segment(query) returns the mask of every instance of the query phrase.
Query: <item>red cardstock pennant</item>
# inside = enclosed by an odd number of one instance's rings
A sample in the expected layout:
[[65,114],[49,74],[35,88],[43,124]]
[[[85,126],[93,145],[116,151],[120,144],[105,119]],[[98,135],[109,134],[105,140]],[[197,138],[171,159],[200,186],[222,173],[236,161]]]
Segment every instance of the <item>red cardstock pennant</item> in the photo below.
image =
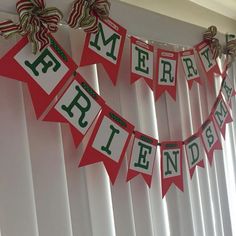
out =
[[200,84],[201,84],[201,81],[200,76],[198,72],[198,67],[197,69],[196,62],[194,52],[194,50],[192,49],[188,49],[190,50],[187,50],[179,52],[183,68],[188,84],[189,89],[191,89],[194,82],[194,81]]
[[206,41],[202,41],[202,42],[195,46],[195,48],[200,58],[201,64],[206,74],[209,81],[213,83],[214,79],[214,74],[222,75],[221,74],[221,73],[218,65],[216,60],[214,59],[212,59],[212,51],[211,51],[209,43]]
[[155,80],[156,98],[157,100],[166,90],[175,101],[176,98],[176,86],[177,78],[178,58],[178,52],[169,51],[161,49],[157,49],[157,72],[158,70],[157,76],[157,80]]
[[213,154],[215,150],[222,150],[222,146],[219,138],[217,132],[216,127],[211,114],[206,122],[205,121],[201,128],[201,134],[202,142],[204,146],[206,152],[210,165],[212,165],[213,158]]
[[137,131],[135,131],[134,140],[133,142],[131,155],[129,163],[129,167],[127,177],[127,181],[128,181],[140,174],[142,175],[145,181],[148,185],[150,187],[152,186],[151,185],[153,170],[155,160],[158,141],[155,139],[151,137]]
[[89,65],[97,63],[102,63],[110,78],[114,85],[116,84],[118,74],[124,45],[126,34],[126,29],[119,25],[110,18],[107,20],[99,20],[98,24],[99,28],[98,33],[94,34],[88,33],[86,36],[84,47],[81,60],[80,65],[81,66]]
[[154,47],[132,36],[130,39],[131,45],[130,50],[130,54],[131,64],[130,62],[131,70],[131,83],[133,83],[141,78],[143,78],[151,89],[153,90],[154,69]]
[[225,139],[226,124],[232,122],[233,120],[231,116],[230,112],[227,105],[224,100],[221,93],[218,96],[214,105],[211,113],[214,119],[216,125],[219,129],[224,139]]
[[54,38],[50,34],[50,46],[42,51],[35,55],[32,52],[31,46],[28,41],[27,37],[24,37],[10,50],[0,59],[0,74],[7,77],[27,83],[32,98],[33,104],[37,118],[39,118],[65,84],[68,79],[77,68],[77,66],[66,52],[62,49]]
[[183,152],[182,154],[183,147],[183,143],[179,141],[175,142],[174,141],[170,142],[166,142],[162,142],[161,145],[161,169],[162,193],[162,197],[164,197],[169,189],[172,183],[176,185],[182,192],[183,190]]
[[236,95],[236,91],[233,86],[227,74],[224,78],[223,82],[222,80],[221,90],[220,90],[224,97],[226,102],[232,110],[232,100],[231,98]]
[[105,102],[90,86],[78,73],[73,81],[69,84],[66,90],[62,96],[58,99],[55,105],[44,118],[45,121],[51,121],[58,122],[69,123],[71,130],[74,142],[76,147],[79,145],[82,140],[100,112],[105,103]]
[[134,126],[128,122],[118,114],[112,110],[112,109],[105,105],[100,116],[99,117],[92,134],[85,151],[83,155],[79,164],[79,167],[99,162],[103,162],[112,183],[114,184],[123,160],[127,147],[133,131],[134,130]]
[[185,144],[186,155],[188,163],[190,175],[191,179],[197,166],[204,168],[204,161],[203,159],[204,155],[202,147],[202,143],[199,132],[190,137],[184,142]]

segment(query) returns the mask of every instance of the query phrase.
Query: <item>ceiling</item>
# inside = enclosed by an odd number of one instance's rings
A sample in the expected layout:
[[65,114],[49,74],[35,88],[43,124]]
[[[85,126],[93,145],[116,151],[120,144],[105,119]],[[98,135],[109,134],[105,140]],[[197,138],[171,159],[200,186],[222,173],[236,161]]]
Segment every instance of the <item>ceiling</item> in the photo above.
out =
[[[130,4],[138,6],[147,9],[152,9],[152,11],[154,11],[159,12],[163,5],[168,6],[171,13],[171,6],[174,6],[179,5],[180,7],[184,6],[188,6],[191,4],[196,6],[197,7],[196,5],[198,5],[205,8],[225,16],[232,19],[236,20],[236,0],[168,0],[170,1],[164,0],[147,0],[143,1],[137,0],[120,0]],[[115,0],[110,0],[113,1]]]
[[[144,0],[118,0],[153,12],[154,12],[192,24],[206,28],[212,25],[217,26],[218,31],[222,33],[231,33],[236,34],[236,0]],[[117,0],[110,0],[113,1],[119,1]]]
[[206,0],[190,0],[190,1],[208,9],[209,9],[223,15],[233,19],[236,20],[236,0]]

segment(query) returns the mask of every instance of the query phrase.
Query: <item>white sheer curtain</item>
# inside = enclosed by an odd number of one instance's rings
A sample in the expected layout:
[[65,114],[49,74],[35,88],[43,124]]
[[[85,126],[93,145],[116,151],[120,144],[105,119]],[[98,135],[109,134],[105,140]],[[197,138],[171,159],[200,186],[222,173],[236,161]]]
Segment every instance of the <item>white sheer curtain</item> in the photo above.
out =
[[[236,235],[236,227],[234,223],[236,219],[235,150],[235,138],[236,126],[235,121],[227,126],[225,142],[222,138],[223,150],[215,153],[212,168],[205,157],[205,169],[197,168],[192,180],[189,175],[184,155],[184,193],[172,186],[165,198],[161,198],[160,157],[158,153],[155,165],[152,186],[149,190],[142,178],[137,177],[128,183],[125,182],[129,154],[128,150],[115,185],[111,186],[104,168],[100,163],[78,169],[77,166],[86,145],[86,138],[77,150],[75,149],[68,126],[57,123],[49,123],[36,120],[33,110],[29,93],[25,85],[19,82],[1,77],[0,82],[0,226],[1,236],[140,236],[225,236]],[[177,99],[175,103],[168,95],[164,95],[156,103],[151,91],[142,80],[132,85],[129,82],[129,39],[127,38],[125,45],[117,86],[113,86],[101,65],[86,66],[78,70],[82,75],[101,95],[111,107],[136,126],[136,129],[161,141],[170,140],[183,140],[198,130],[202,123],[208,116],[219,90],[220,78],[216,78],[216,85],[213,89],[208,86],[203,74],[204,86],[196,85],[189,91],[181,68],[178,77]],[[200,42],[203,29],[115,1],[112,4],[111,17],[127,29],[129,34],[152,40],[171,43],[164,46],[170,49],[181,50]],[[79,63],[84,41],[84,32],[71,30],[63,24],[55,37],[75,61]],[[16,39],[6,40],[0,38],[0,56],[6,53],[16,41]],[[236,65],[230,71],[230,80],[235,84]],[[236,118],[236,101],[233,97],[232,109],[233,117]],[[5,19],[7,15],[0,13],[1,19]],[[68,4],[61,5],[66,8]]]

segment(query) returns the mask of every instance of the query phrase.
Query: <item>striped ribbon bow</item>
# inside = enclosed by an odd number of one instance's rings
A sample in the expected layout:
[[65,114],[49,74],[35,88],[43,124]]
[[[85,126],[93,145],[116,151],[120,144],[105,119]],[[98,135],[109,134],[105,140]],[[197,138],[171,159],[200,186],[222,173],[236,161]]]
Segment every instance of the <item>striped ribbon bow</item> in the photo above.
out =
[[210,43],[210,47],[213,55],[212,54],[212,59],[216,59],[217,57],[221,57],[222,55],[222,48],[220,44],[218,39],[216,38],[215,37],[217,33],[217,29],[216,26],[211,26],[204,32],[203,36],[204,40],[208,41]]
[[226,45],[224,49],[224,53],[226,54],[227,58],[227,65],[229,68],[234,60],[235,60],[236,56],[236,39],[233,39],[228,41],[227,40]]
[[85,32],[92,33],[96,33],[98,30],[98,18],[102,19],[106,19],[109,17],[110,3],[108,0],[77,0],[73,2],[73,3],[71,11],[69,15],[68,21],[68,25],[72,28],[82,28]]
[[5,20],[7,21],[0,22],[0,34],[6,38],[16,33],[23,35],[27,35],[28,39],[32,44],[32,51],[35,55],[39,51],[43,50],[47,46],[48,46],[50,42],[49,37],[50,32],[55,33],[58,29],[58,24],[60,20],[61,20],[63,16],[61,12],[57,8],[53,7],[46,8],[45,5],[44,0],[19,0],[16,5],[17,12],[19,15],[19,23],[17,24],[10,20]]

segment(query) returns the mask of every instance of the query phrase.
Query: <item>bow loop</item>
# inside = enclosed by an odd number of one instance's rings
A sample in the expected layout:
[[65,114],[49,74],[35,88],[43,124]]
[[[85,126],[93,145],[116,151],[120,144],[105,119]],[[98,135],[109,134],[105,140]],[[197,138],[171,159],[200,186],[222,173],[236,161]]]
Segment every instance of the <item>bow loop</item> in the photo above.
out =
[[102,0],[98,0],[94,1],[94,2],[91,7],[92,7],[92,8],[96,13],[100,19],[107,19],[109,16],[110,6],[110,2]]
[[68,25],[72,28],[83,28],[84,31],[90,33],[96,33],[98,30],[98,18],[101,19],[106,19],[109,17],[110,3],[108,0],[77,0],[73,2],[73,3],[71,11],[69,15],[68,21]]
[[203,37],[206,41],[207,40],[211,41],[216,35],[217,34],[217,30],[216,26],[211,26],[204,32]]

